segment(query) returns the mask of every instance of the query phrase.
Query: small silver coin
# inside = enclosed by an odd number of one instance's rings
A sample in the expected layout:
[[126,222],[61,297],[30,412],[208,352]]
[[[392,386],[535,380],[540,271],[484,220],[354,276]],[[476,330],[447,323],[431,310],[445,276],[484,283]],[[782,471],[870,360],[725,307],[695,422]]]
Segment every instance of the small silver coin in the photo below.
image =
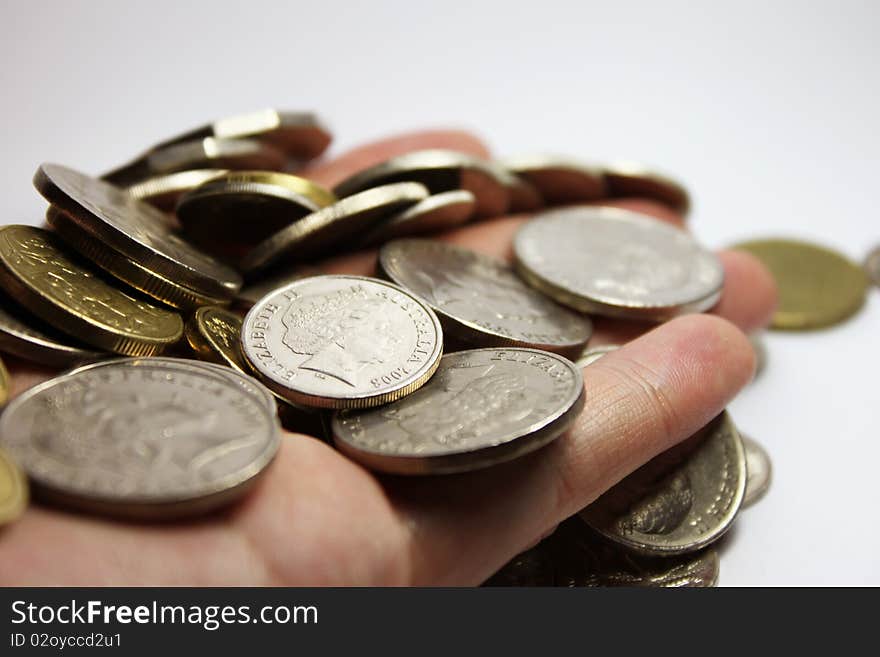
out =
[[465,190],[455,190],[431,195],[414,205],[382,222],[363,239],[363,245],[374,245],[394,239],[444,231],[457,227],[467,222],[472,218],[475,208],[475,198],[472,193]]
[[562,156],[537,154],[511,157],[503,159],[498,164],[535,186],[544,200],[550,205],[593,201],[603,198],[606,194],[605,182],[601,170],[595,166]]
[[117,516],[157,519],[167,519],[208,512],[242,497],[271,462],[281,442],[278,421],[261,397],[247,393],[239,380],[245,378],[231,372],[226,378],[202,365],[171,359],[131,359],[88,366],[34,387],[15,399],[0,418],[0,444],[21,464],[42,499],[86,511]]
[[265,385],[289,401],[306,407],[327,408],[363,408],[384,404],[411,393],[427,381],[438,365],[442,351],[442,330],[435,314],[427,305],[393,284],[361,276],[330,275],[302,279],[270,293],[251,308],[244,320],[242,342],[245,358]]
[[722,265],[716,256],[702,247],[687,233],[642,214],[607,207],[558,209],[543,212],[521,227],[515,236],[514,248],[517,271],[533,286],[563,304],[584,312],[629,319],[662,321],[681,314],[704,311],[715,305],[720,297],[724,276]]
[[507,190],[494,169],[478,158],[467,154],[448,150],[433,149],[413,152],[398,156],[354,174],[335,187],[334,192],[341,198],[372,187],[393,182],[412,181],[424,184],[432,194],[460,189],[470,191],[476,199],[475,215],[479,217],[492,217],[504,214],[508,210],[509,199]]
[[332,423],[332,433],[337,448],[366,467],[377,471],[399,474],[442,474],[476,470],[513,459],[534,451],[554,440],[568,429],[584,406],[584,386],[580,371],[568,360],[555,354],[533,349],[510,348],[463,351],[444,356],[435,376],[418,391],[390,405],[366,411],[345,411],[335,414]]
[[589,319],[557,304],[525,284],[506,263],[461,247],[432,240],[404,239],[386,243],[379,252],[379,268],[386,277],[429,303],[440,318],[445,334],[472,346],[483,347],[516,346],[536,348],[554,352],[573,358],[581,353],[592,333],[592,325]]
[[603,167],[603,173],[607,186],[609,196],[613,198],[626,197],[646,198],[657,201],[669,207],[683,217],[687,216],[691,204],[689,194],[686,187],[671,177],[638,163],[619,160]]
[[585,349],[575,362],[578,367],[585,368],[598,360],[608,353],[609,353],[618,349],[619,345],[608,344]]
[[768,491],[772,480],[772,462],[766,450],[759,444],[748,436],[741,434],[745,454],[747,475],[745,491],[742,508],[751,506],[761,499]]
[[880,245],[871,251],[866,258],[864,265],[869,278],[875,286],[880,287]]
[[754,352],[756,364],[755,377],[756,378],[762,374],[766,367],[768,359],[768,350],[762,333],[753,333],[748,336]]

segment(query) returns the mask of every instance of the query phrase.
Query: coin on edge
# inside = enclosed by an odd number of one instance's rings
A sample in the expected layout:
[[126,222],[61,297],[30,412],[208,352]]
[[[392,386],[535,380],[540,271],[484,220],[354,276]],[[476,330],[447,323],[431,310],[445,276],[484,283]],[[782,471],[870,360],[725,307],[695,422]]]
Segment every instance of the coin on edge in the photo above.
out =
[[4,406],[9,397],[10,389],[10,383],[8,371],[0,358],[0,409]]
[[9,225],[0,228],[0,286],[15,300],[55,328],[97,348],[127,355],[144,356],[156,354],[178,341],[182,335],[183,323],[179,315],[131,297],[106,283],[70,257],[55,235],[45,230],[28,226]]
[[492,168],[498,178],[504,185],[508,193],[509,201],[507,213],[515,213],[532,212],[544,207],[544,199],[536,186],[524,178],[513,173],[496,161],[489,161],[485,164]]
[[693,552],[714,542],[728,530],[742,505],[746,479],[746,463],[742,440],[728,413],[723,411],[712,422],[688,439],[654,458],[610,489],[578,514],[587,524],[606,538],[635,552],[656,556]]
[[592,333],[592,324],[588,318],[559,305],[525,284],[506,263],[461,247],[427,239],[402,239],[387,243],[380,249],[378,262],[380,270],[387,278],[426,301],[439,316],[445,335],[477,347],[521,346],[546,350],[574,358],[582,352]]
[[745,454],[747,475],[745,490],[742,508],[751,506],[761,499],[768,491],[772,480],[772,462],[766,450],[759,444],[748,436],[741,434]]
[[521,227],[514,238],[516,271],[529,283],[558,302],[584,312],[628,319],[663,321],[682,314],[707,310],[716,304],[720,297],[724,278],[723,266],[715,255],[701,246],[684,231],[642,214],[609,207],[581,207],[544,211]]
[[584,406],[584,386],[580,370],[564,357],[541,350],[519,348],[465,350],[444,356],[435,375],[418,391],[384,407],[362,411],[341,411],[332,420],[333,439],[338,449],[367,468],[382,472],[405,475],[454,473],[481,469],[528,454],[553,441],[569,428]]
[[373,246],[394,239],[449,230],[468,222],[472,218],[475,208],[475,199],[472,193],[465,190],[456,190],[432,195],[382,222],[364,238],[361,244]]
[[126,191],[134,197],[151,205],[167,213],[173,212],[181,196],[211,179],[228,172],[226,169],[194,169],[153,177],[128,187]]
[[671,177],[638,163],[626,161],[619,161],[603,166],[602,171],[607,187],[609,196],[613,198],[628,197],[634,197],[645,198],[657,201],[665,205],[683,217],[687,217],[691,204],[689,194],[685,186]]
[[754,379],[763,373],[767,365],[768,357],[768,350],[763,335],[763,331],[749,334],[748,338],[754,352],[756,365]]
[[180,360],[131,359],[105,363],[60,376],[31,388],[11,402],[0,419],[0,443],[29,476],[36,494],[54,503],[95,513],[137,518],[168,519],[204,513],[234,502],[250,489],[271,462],[281,443],[277,418],[258,395],[248,394],[239,383],[240,376],[229,370],[225,380],[218,372]]
[[606,186],[601,170],[595,166],[569,158],[555,155],[522,155],[503,159],[498,162],[504,168],[535,186],[544,200],[549,204],[564,204],[598,200],[606,196]]
[[27,506],[29,499],[29,490],[27,480],[20,468],[14,463],[6,451],[0,448],[0,528],[11,523],[21,516]]
[[250,372],[241,350],[241,333],[242,319],[240,315],[221,307],[213,306],[205,306],[198,309],[186,324],[185,334],[190,347],[206,360],[228,366],[246,374]]
[[592,364],[608,353],[609,353],[618,349],[620,345],[607,344],[598,346],[586,348],[577,359],[575,363],[579,368],[584,368]]
[[759,259],[770,271],[777,284],[779,301],[771,322],[771,328],[786,330],[805,330],[826,327],[839,323],[856,313],[862,306],[866,296],[868,283],[865,271],[842,254],[822,246],[801,241],[786,239],[762,239],[735,244],[732,248],[745,251]]
[[865,269],[869,277],[875,286],[880,287],[880,245],[871,251],[866,258],[865,263]]
[[330,275],[302,279],[272,292],[255,304],[244,319],[242,342],[245,358],[264,384],[282,397],[302,406],[324,408],[365,408],[387,403],[415,391],[429,379],[439,364],[443,340],[439,320],[427,305],[391,283],[360,276]]

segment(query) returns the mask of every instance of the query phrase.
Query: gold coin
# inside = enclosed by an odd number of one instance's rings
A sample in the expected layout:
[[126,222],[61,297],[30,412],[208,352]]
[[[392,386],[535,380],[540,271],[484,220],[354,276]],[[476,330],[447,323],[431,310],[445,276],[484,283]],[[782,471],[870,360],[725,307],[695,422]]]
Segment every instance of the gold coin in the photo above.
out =
[[231,367],[242,373],[250,374],[250,369],[245,362],[241,349],[241,334],[242,318],[238,314],[217,306],[206,306],[198,309],[186,324],[185,335],[190,346],[202,359]]
[[732,247],[750,253],[763,262],[771,272],[777,284],[779,295],[779,304],[771,322],[771,328],[787,330],[801,330],[819,328],[839,323],[852,315],[860,309],[865,299],[867,288],[867,279],[863,269],[838,252],[815,244],[790,239],[765,239],[741,243]]
[[194,169],[153,177],[128,187],[127,192],[138,199],[144,201],[165,212],[172,212],[181,196],[211,179],[228,172],[226,169]]
[[125,355],[144,356],[157,354],[180,339],[183,331],[183,323],[179,315],[136,299],[113,287],[83,266],[75,257],[70,255],[54,234],[42,229],[28,226],[12,225],[0,228],[0,287],[34,314],[58,329],[93,346]]
[[689,193],[683,185],[671,177],[634,162],[621,161],[612,163],[602,168],[609,196],[613,198],[628,197],[636,197],[645,198],[657,201],[669,207],[683,217],[687,216],[691,205]]
[[27,481],[22,471],[10,458],[6,452],[0,449],[0,526],[8,524],[17,519],[23,512],[28,504],[29,492]]
[[10,385],[8,372],[2,360],[0,360],[0,407],[4,406],[9,396]]

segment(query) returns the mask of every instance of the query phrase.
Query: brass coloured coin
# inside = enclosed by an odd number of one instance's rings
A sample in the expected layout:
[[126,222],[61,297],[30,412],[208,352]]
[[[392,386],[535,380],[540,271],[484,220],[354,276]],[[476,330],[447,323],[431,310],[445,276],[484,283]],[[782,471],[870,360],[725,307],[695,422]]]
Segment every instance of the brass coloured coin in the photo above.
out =
[[14,521],[23,513],[27,506],[29,499],[29,489],[27,480],[24,474],[6,451],[0,448],[0,529]]
[[683,185],[674,179],[638,163],[625,161],[621,161],[605,165],[602,169],[609,196],[613,198],[628,197],[646,198],[660,202],[670,208],[683,217],[687,216],[691,205],[689,193]]
[[509,157],[499,161],[501,166],[535,186],[544,200],[551,205],[577,203],[597,200],[606,196],[606,186],[601,170],[595,166],[562,156],[537,154]]
[[250,370],[241,351],[241,334],[242,318],[236,313],[217,306],[205,306],[198,309],[186,325],[185,334],[189,344],[203,359],[232,367],[242,373],[249,374]]

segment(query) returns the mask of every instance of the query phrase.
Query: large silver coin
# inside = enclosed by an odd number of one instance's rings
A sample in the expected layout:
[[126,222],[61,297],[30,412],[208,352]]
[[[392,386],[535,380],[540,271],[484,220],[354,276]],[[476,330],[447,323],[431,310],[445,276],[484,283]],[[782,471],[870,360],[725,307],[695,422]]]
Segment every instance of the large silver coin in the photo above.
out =
[[464,224],[472,218],[475,208],[475,198],[472,193],[465,190],[455,190],[431,195],[414,205],[382,222],[364,238],[362,244],[367,245],[374,245],[394,239],[448,230]]
[[401,474],[440,474],[475,470],[510,460],[534,451],[552,441],[566,431],[583,408],[584,388],[580,371],[567,359],[548,352],[532,349],[510,348],[463,351],[444,356],[435,376],[418,391],[390,405],[366,411],[344,411],[333,416],[332,431],[336,446],[354,460],[373,470]]
[[393,284],[361,276],[332,275],[302,279],[270,293],[251,308],[243,323],[242,342],[245,358],[265,385],[291,402],[310,407],[329,408],[364,408],[390,402],[412,392],[424,384],[437,368],[442,351],[442,331],[435,313],[425,304]]
[[333,192],[342,197],[376,186],[393,182],[412,181],[422,183],[434,194],[459,189],[470,191],[476,199],[475,213],[479,217],[489,217],[503,215],[508,210],[509,198],[506,187],[493,168],[474,156],[450,150],[433,149],[413,152],[398,156],[354,174],[336,186]]
[[722,265],[716,256],[702,247],[685,232],[644,215],[614,208],[569,208],[543,212],[520,228],[513,241],[517,271],[532,285],[561,303],[581,311],[621,318],[662,321],[681,314],[704,311],[715,305],[720,297],[724,276]]
[[603,173],[610,197],[633,197],[653,199],[669,207],[683,217],[687,215],[691,206],[689,192],[682,184],[670,177],[638,163],[625,161],[611,163],[603,167]]
[[379,266],[384,275],[430,304],[440,318],[445,334],[472,346],[519,346],[543,349],[573,358],[581,353],[592,333],[592,326],[589,319],[560,306],[523,283],[508,265],[493,258],[453,245],[431,240],[403,239],[387,243],[380,249]]
[[538,154],[510,157],[498,162],[501,166],[535,186],[544,200],[549,204],[562,204],[583,202],[601,199],[606,195],[606,189],[601,170],[592,165],[569,158],[553,155],[542,155]]
[[164,519],[203,513],[235,501],[250,488],[272,460],[281,442],[277,419],[260,396],[250,394],[241,387],[240,376],[232,373],[226,380],[217,372],[182,360],[132,359],[90,366],[36,386],[15,399],[0,418],[0,443],[27,473],[38,494],[49,501],[92,512],[129,517]]
[[695,435],[653,459],[610,489],[579,514],[587,524],[610,540],[636,552],[651,555],[680,554],[697,550],[717,540],[729,529],[743,501],[746,479],[746,463],[742,441],[729,415],[724,411]]
[[749,437],[741,434],[745,454],[747,475],[746,484],[742,508],[746,508],[756,503],[766,494],[770,487],[772,476],[772,463],[768,454],[762,446]]

